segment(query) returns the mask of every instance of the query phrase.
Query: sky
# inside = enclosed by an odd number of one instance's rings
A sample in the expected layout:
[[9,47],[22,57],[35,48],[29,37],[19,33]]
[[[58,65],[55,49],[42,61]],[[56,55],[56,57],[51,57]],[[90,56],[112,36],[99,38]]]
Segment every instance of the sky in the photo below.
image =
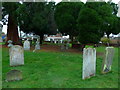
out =
[[[117,5],[120,0],[112,0],[112,2],[116,3]],[[56,1],[57,3],[61,1],[63,0],[53,0]],[[85,3],[87,0],[80,0]],[[104,1],[108,1],[110,0],[106,0]],[[52,0],[47,0],[50,1]]]
[[[6,35],[7,31],[7,25],[4,25],[3,28],[2,33],[3,31]],[[112,0],[112,2],[116,3],[117,5],[119,1],[120,3],[120,0]],[[53,0],[57,3],[61,1],[63,0]],[[85,3],[87,0],[80,0]],[[105,0],[106,2],[110,0]],[[47,0],[50,1],[52,0]]]

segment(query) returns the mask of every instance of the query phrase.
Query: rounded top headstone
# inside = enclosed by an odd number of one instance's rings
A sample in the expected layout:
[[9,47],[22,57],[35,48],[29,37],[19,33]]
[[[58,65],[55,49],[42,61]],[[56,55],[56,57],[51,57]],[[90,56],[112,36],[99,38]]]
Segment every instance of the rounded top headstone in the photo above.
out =
[[12,40],[8,40],[8,43],[12,43]]

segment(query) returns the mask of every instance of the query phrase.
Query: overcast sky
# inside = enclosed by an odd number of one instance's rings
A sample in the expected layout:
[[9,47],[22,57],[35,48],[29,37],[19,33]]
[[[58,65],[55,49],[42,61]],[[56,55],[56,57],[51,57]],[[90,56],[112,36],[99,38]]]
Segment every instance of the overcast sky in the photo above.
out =
[[[112,2],[116,3],[117,5],[120,0],[112,0]],[[53,0],[58,3],[59,2],[63,0],[61,0]],[[85,3],[87,0],[80,0]],[[104,1],[108,1],[110,0],[106,0]],[[47,0],[50,1],[52,0]]]

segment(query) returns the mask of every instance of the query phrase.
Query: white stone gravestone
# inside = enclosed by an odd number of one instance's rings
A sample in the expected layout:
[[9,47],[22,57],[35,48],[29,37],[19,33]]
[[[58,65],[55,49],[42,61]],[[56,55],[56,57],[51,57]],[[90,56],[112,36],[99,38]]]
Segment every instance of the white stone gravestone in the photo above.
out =
[[83,68],[82,75],[82,79],[90,78],[91,76],[95,76],[96,70],[96,49],[94,48],[84,48],[83,55]]
[[15,66],[24,65],[24,52],[23,47],[22,47],[18,45],[13,45],[15,46],[10,47],[9,51],[10,55],[10,66]]
[[107,73],[111,71],[111,67],[114,56],[114,47],[106,47],[105,54],[105,56],[102,67],[102,73]]
[[27,39],[24,43],[24,50],[30,50],[30,43]]

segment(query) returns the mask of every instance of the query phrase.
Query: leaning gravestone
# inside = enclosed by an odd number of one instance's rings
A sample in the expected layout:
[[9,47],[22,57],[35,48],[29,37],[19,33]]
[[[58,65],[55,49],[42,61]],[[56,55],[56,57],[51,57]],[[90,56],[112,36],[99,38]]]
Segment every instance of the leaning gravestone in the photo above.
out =
[[15,66],[24,65],[24,52],[23,47],[22,47],[18,45],[16,45],[12,46],[9,50],[10,56],[10,66]]
[[38,50],[40,49],[40,45],[39,38],[36,42],[36,44],[35,49]]
[[30,50],[30,43],[27,39],[24,43],[24,50]]
[[107,73],[111,71],[111,67],[114,55],[114,47],[106,47],[105,56],[105,58],[103,62],[102,69],[102,73]]
[[17,81],[22,80],[22,72],[18,70],[12,70],[8,72],[6,76],[6,80],[7,82],[12,81]]
[[95,76],[96,70],[96,49],[94,48],[84,48],[83,55],[83,66],[82,79],[90,78],[91,76]]

